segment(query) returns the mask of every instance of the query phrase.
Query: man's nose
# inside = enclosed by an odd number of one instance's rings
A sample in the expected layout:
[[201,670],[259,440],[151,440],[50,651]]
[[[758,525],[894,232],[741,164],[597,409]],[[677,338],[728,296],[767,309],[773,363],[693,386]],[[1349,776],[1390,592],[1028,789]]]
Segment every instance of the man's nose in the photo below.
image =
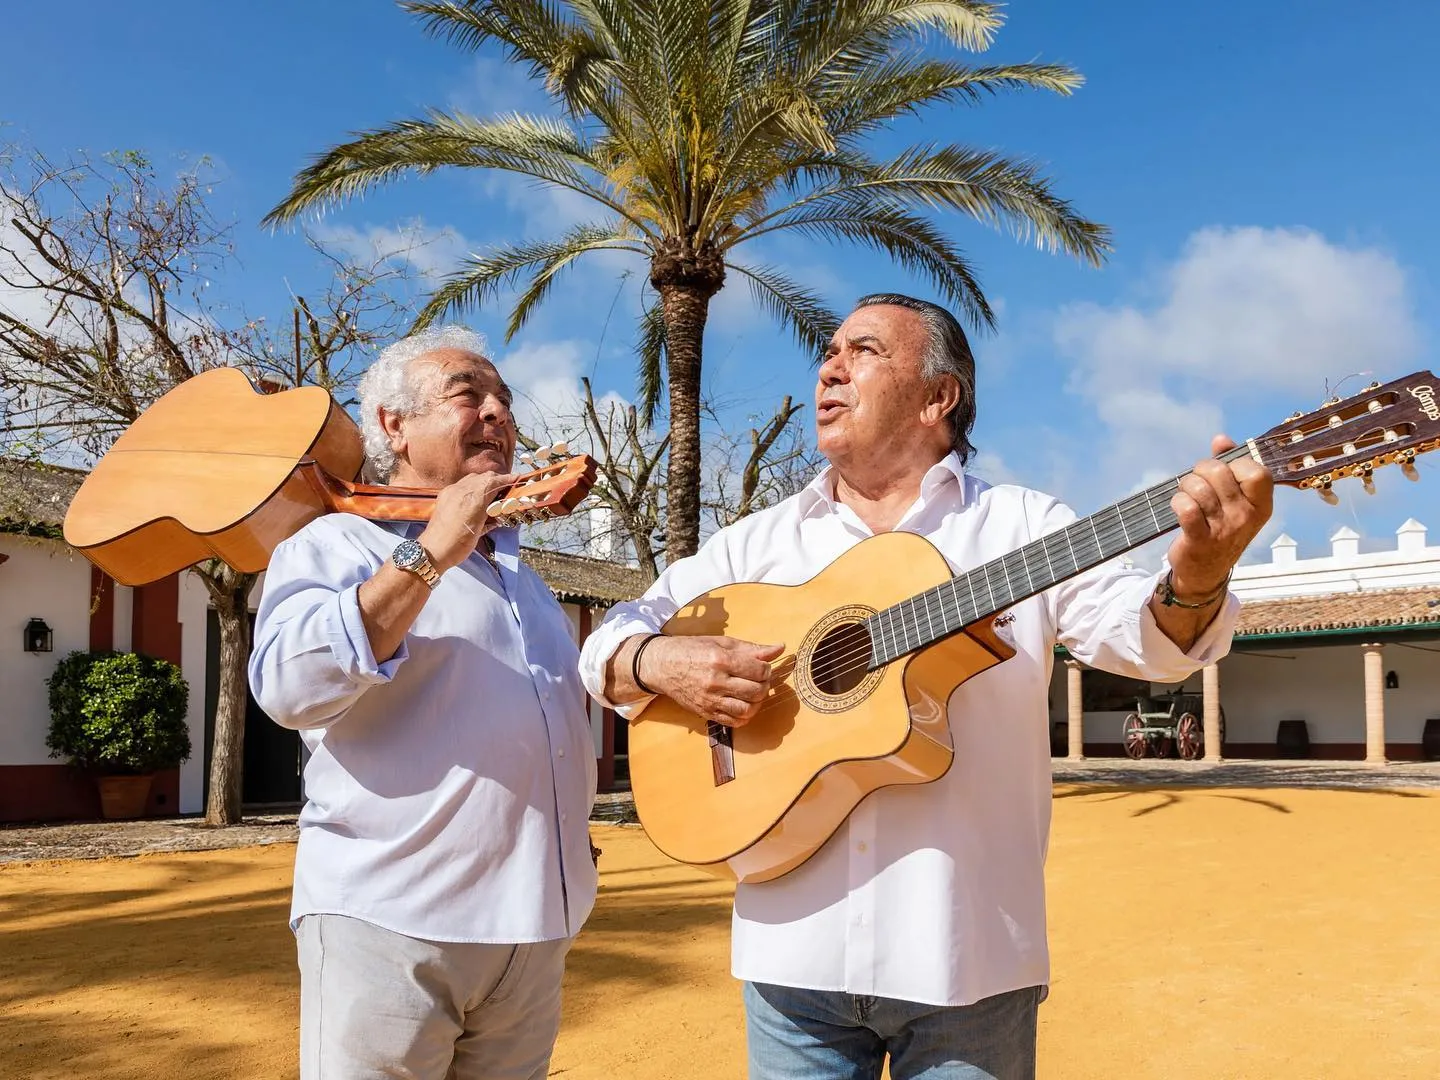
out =
[[480,418],[487,423],[497,424],[502,423],[509,419],[510,413],[504,402],[492,396],[486,399],[480,411]]
[[822,386],[830,386],[845,381],[846,375],[846,370],[842,351],[836,351],[826,356],[819,369],[819,378]]

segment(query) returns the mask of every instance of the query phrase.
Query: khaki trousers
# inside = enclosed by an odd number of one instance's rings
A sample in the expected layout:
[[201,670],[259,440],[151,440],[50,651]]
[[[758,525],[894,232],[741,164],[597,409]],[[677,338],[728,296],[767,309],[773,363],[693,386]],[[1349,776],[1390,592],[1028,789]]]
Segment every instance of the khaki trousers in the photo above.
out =
[[571,939],[516,945],[430,942],[405,936],[344,915],[313,915],[302,918],[296,932],[301,983],[300,1080],[370,1080],[377,1077],[410,1080],[544,1080],[559,1026],[561,982]]

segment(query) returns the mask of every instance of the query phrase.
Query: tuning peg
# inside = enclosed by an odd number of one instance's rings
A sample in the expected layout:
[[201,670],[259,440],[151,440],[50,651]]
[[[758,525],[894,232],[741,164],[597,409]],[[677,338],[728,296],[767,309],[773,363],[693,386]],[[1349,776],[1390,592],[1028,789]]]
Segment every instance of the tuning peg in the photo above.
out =
[[535,452],[535,460],[542,466],[546,463],[551,455],[551,448],[541,446]]
[[1328,485],[1323,487],[1317,488],[1317,492],[1326,504],[1333,506],[1338,504],[1338,497]]
[[1360,464],[1354,468],[1354,474],[1361,478],[1364,491],[1370,495],[1375,495],[1375,488],[1373,480],[1373,473],[1379,462],[1372,460]]
[[1402,464],[1402,473],[1408,480],[1415,481],[1419,481],[1420,477],[1418,472],[1412,462],[1407,461]]
[[564,457],[569,456],[568,443],[563,440],[554,444],[552,448],[553,455],[559,457]]
[[534,457],[529,451],[520,453],[519,460],[522,464],[531,465],[534,463]]

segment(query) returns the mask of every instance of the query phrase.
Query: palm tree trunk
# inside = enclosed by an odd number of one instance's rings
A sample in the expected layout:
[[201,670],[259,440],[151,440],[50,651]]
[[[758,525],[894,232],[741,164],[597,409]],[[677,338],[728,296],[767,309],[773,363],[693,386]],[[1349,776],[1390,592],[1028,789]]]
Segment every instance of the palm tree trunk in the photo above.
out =
[[675,240],[660,249],[652,259],[650,280],[661,296],[666,336],[667,376],[670,394],[669,418],[670,434],[666,496],[667,564],[698,551],[701,476],[700,409],[703,341],[709,301],[724,284],[725,270],[722,255],[712,250],[695,251],[687,240]]
[[247,708],[247,668],[251,643],[247,600],[257,575],[239,573],[222,564],[199,573],[207,586],[216,611],[220,635],[218,667],[219,682],[206,809],[206,825],[223,826],[238,824],[241,819],[245,719]]
[[667,331],[667,375],[670,397],[669,413],[670,437],[666,494],[667,562],[672,563],[698,550],[700,499],[700,403],[703,335],[708,313],[708,299],[694,289],[672,288],[662,295]]

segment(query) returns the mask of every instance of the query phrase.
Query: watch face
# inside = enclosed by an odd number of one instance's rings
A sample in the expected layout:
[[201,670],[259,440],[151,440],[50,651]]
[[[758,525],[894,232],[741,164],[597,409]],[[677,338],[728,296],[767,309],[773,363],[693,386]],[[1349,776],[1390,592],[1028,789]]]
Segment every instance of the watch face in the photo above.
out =
[[409,570],[419,566],[425,558],[425,553],[418,541],[412,539],[404,541],[396,547],[392,554],[392,559],[397,567]]

